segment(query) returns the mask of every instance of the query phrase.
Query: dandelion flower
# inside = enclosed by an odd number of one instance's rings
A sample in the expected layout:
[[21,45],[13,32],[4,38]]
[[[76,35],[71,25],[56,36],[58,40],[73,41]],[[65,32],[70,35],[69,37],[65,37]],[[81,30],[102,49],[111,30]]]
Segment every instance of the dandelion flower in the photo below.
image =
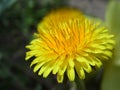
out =
[[77,74],[81,80],[85,78],[85,72],[89,73],[92,71],[92,67],[100,67],[102,64],[103,60],[105,60],[109,59],[112,55],[112,51],[114,43],[113,36],[114,35],[109,34],[107,28],[102,25],[98,22],[94,22],[93,20],[90,20],[83,15],[79,10],[71,9],[59,9],[49,13],[48,15],[44,17],[42,21],[38,24],[38,31],[35,35],[35,39],[32,40],[29,45],[25,47],[30,50],[26,52],[26,60],[29,60],[32,56],[36,57],[32,61],[30,66],[34,66],[33,72],[37,72],[38,70],[38,75],[43,75],[44,79],[45,78],[51,73],[57,75],[57,82],[62,83],[64,78],[64,74],[66,73],[68,78],[70,81],[74,81],[75,77],[75,74]]

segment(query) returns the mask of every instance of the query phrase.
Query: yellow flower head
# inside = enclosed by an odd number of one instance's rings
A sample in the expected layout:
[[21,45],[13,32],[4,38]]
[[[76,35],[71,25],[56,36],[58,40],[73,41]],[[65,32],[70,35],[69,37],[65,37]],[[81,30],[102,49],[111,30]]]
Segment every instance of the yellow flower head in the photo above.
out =
[[63,82],[64,76],[65,71],[70,81],[74,81],[75,77],[75,70],[81,80],[85,78],[85,72],[87,72],[88,73],[92,71],[92,67],[99,67],[102,65],[102,61],[105,60],[109,59],[112,55],[111,49],[112,51],[114,43],[113,36],[114,35],[109,34],[107,29],[102,25],[98,22],[98,23],[93,22],[93,21],[86,18],[80,11],[73,9],[61,9],[50,12],[47,16],[43,18],[42,22],[39,23],[38,27],[38,31],[35,35],[36,37],[35,39],[31,41],[30,45],[28,45],[25,47],[31,50],[26,53],[26,60],[34,56],[36,58],[32,61],[30,66],[34,66],[33,72],[34,70],[34,72],[38,71],[38,75],[42,75],[46,78],[50,73],[55,74],[57,74],[57,80],[59,83]]

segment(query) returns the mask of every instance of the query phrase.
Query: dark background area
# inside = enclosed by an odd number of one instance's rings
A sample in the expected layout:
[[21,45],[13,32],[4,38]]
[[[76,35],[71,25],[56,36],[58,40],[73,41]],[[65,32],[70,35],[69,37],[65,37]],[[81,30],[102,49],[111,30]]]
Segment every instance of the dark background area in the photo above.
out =
[[[54,75],[50,75],[49,77],[45,79],[35,73],[33,73],[31,68],[29,66],[30,62],[29,61],[25,61],[25,54],[26,50],[25,47],[30,41],[33,37],[33,33],[37,31],[36,30],[37,25],[44,16],[52,9],[53,9],[65,6],[71,6],[76,7],[80,9],[85,13],[96,17],[101,17],[99,18],[104,19],[104,15],[106,3],[107,3],[106,0],[57,0],[0,0],[0,90],[75,90],[74,86],[69,82],[67,81],[62,84],[58,84]],[[102,73],[102,69],[99,69],[97,74],[92,76],[86,80],[85,79],[85,83],[87,90],[99,90],[100,88],[101,77]],[[100,11],[96,11],[99,9],[102,12],[99,14]],[[102,4],[99,6],[100,2]]]

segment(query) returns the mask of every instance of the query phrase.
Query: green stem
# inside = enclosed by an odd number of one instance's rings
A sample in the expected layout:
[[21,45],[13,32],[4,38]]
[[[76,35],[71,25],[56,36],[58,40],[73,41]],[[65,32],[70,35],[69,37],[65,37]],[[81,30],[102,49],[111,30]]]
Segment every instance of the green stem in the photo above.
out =
[[77,76],[76,75],[75,81],[77,89],[78,90],[86,90],[85,87],[84,81],[82,80]]

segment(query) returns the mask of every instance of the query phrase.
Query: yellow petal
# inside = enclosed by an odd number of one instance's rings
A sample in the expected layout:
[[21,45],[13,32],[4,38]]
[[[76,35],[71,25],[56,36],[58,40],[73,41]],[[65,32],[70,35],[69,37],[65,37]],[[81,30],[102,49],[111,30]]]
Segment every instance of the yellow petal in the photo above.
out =
[[74,67],[74,61],[72,60],[74,60],[71,56],[68,60],[69,65],[71,68]]
[[112,52],[110,51],[104,51],[103,54],[109,57],[112,57]]
[[85,74],[84,71],[79,62],[75,61],[75,69],[80,79],[84,79],[85,78]]
[[53,72],[51,73],[56,74],[59,70],[62,63],[63,65],[64,58],[66,57],[62,56],[58,58],[54,64]]
[[67,75],[70,81],[74,81],[75,77],[75,73],[74,68],[68,67],[67,70]]
[[81,62],[81,65],[84,70],[89,73],[93,70],[92,69],[90,65],[86,62]]
[[58,83],[62,83],[63,81],[64,75],[57,75],[57,79]]
[[92,71],[91,67],[90,64],[89,66],[90,62],[91,61],[87,60],[88,59],[80,56],[79,55],[76,59],[80,64],[83,69],[87,72],[88,72],[88,73]]
[[38,73],[38,75],[42,75],[48,68],[48,66],[44,65],[46,66],[42,66]]
[[52,70],[52,67],[49,67],[43,74],[44,79],[45,78],[49,75]]
[[56,66],[53,70],[53,72],[51,73],[56,74],[58,72],[60,67],[58,66]]
[[62,64],[60,66],[58,73],[59,75],[63,75],[67,68],[68,64],[68,60],[66,60],[68,59],[64,60]]
[[93,58],[95,63],[98,68],[100,68],[102,64],[102,62],[97,58],[95,57],[91,57]]
[[35,66],[33,70],[35,72],[39,70],[44,63],[45,65],[45,62],[41,62],[43,63],[39,63],[36,65]]
[[28,60],[35,55],[35,52],[31,51],[30,51],[26,53],[26,57],[25,60]]
[[35,64],[40,62],[44,60],[45,59],[41,60],[43,58],[40,57],[35,58],[32,62],[31,61],[30,67]]

